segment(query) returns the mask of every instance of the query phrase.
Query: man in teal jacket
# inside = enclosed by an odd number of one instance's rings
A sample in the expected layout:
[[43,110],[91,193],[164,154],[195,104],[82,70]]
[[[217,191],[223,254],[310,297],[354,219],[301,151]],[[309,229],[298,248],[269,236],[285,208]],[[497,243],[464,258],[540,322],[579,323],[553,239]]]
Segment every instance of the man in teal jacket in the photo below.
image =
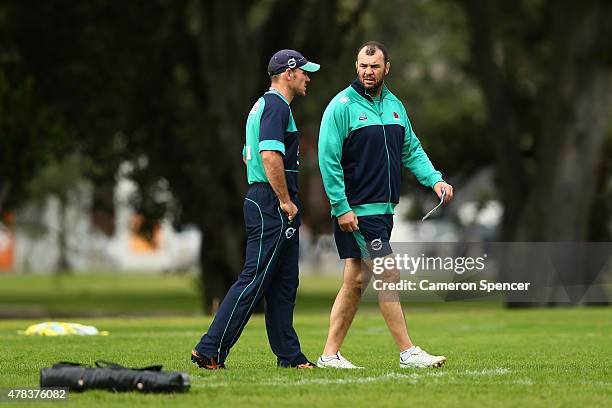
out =
[[[359,368],[342,356],[339,351],[358,308],[363,290],[369,283],[372,259],[392,255],[389,241],[393,224],[394,207],[399,202],[402,166],[408,168],[417,178],[420,183],[433,189],[439,197],[445,192],[445,203],[452,199],[454,189],[443,180],[441,173],[434,168],[413,130],[403,104],[386,88],[384,80],[390,69],[387,52],[383,44],[371,41],[361,46],[358,51],[356,65],[358,77],[351,85],[336,95],[326,109],[322,120],[319,138],[319,164],[325,189],[331,204],[335,239],[340,258],[345,259],[344,281],[332,308],[327,343],[316,364],[322,368]],[[443,356],[433,356],[413,344],[408,333],[402,309],[397,292],[379,292],[380,309],[400,351],[400,368],[441,366],[447,359]],[[398,271],[386,271],[383,279],[395,282],[398,278]],[[362,269],[362,261],[370,267]]]

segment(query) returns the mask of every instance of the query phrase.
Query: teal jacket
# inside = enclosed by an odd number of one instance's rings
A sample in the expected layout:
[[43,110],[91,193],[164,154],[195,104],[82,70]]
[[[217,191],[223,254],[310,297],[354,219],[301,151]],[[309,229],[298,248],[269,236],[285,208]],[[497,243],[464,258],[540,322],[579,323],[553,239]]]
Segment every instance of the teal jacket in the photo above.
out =
[[408,168],[422,185],[430,187],[443,180],[441,173],[434,168],[412,128],[407,113],[401,101],[384,86],[380,98],[373,98],[368,95],[360,82],[356,79],[351,85],[339,93],[331,100],[324,113],[320,128],[318,149],[319,165],[325,189],[331,204],[333,216],[337,217],[352,210],[357,216],[393,214],[395,206],[399,201],[401,183],[402,167]]

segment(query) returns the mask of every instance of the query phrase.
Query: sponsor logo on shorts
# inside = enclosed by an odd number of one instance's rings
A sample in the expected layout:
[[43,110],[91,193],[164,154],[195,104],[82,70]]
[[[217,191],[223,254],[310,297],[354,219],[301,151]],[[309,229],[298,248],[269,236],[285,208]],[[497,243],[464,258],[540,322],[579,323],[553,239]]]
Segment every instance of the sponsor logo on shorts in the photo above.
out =
[[289,239],[293,236],[296,230],[294,227],[289,227],[285,232],[286,238]]
[[381,238],[377,238],[373,240],[372,240],[370,244],[372,249],[375,251],[377,251],[381,250],[383,246],[382,240]]

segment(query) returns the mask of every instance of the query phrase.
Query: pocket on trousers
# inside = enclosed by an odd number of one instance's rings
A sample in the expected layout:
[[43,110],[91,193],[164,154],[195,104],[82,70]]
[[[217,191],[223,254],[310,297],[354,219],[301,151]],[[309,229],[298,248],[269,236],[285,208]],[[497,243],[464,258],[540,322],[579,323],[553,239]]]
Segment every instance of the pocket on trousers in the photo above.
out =
[[262,215],[260,209],[256,203],[247,199],[245,199],[243,208],[245,227],[248,235],[254,230],[259,231],[261,227],[262,223]]

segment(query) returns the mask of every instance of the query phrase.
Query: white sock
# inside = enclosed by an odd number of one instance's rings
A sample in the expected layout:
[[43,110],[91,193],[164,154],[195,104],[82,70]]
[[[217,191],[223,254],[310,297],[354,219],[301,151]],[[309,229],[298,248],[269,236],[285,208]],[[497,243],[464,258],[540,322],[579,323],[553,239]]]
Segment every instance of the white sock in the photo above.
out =
[[321,356],[321,360],[325,362],[336,359],[339,359],[338,355],[336,354],[328,356],[323,355]]
[[416,347],[414,345],[408,349],[405,350],[400,353],[400,358],[401,360],[405,360],[415,351]]

